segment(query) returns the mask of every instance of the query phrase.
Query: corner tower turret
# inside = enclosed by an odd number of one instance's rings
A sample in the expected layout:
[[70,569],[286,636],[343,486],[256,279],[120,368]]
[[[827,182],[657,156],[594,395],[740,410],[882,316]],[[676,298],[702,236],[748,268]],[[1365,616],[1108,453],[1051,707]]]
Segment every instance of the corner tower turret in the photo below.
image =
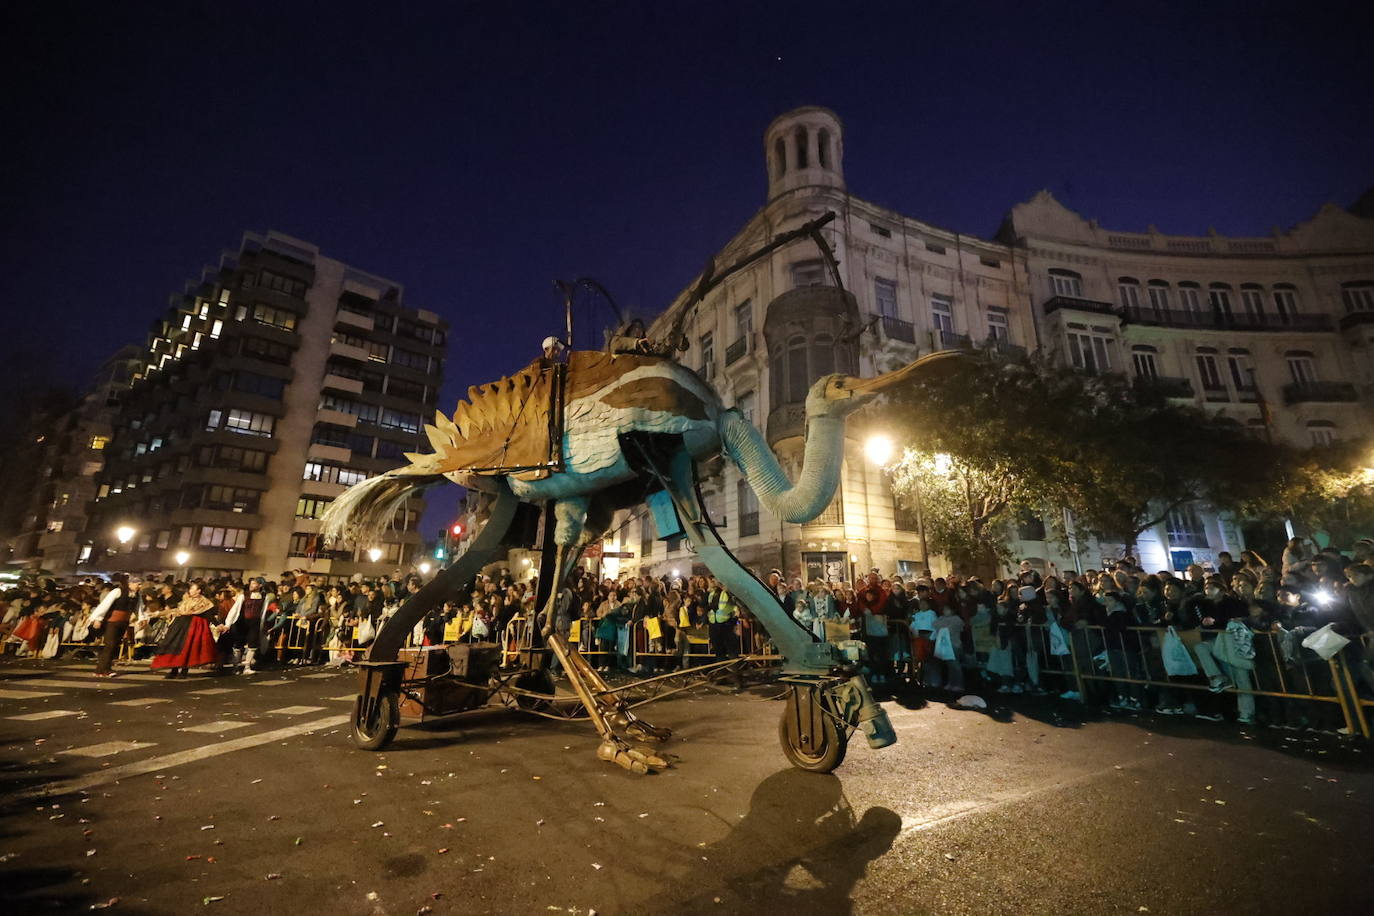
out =
[[819,185],[844,189],[842,127],[838,116],[827,108],[808,106],[790,111],[776,118],[767,128],[764,135],[764,147],[768,178],[768,200],[772,201],[784,193],[804,187]]

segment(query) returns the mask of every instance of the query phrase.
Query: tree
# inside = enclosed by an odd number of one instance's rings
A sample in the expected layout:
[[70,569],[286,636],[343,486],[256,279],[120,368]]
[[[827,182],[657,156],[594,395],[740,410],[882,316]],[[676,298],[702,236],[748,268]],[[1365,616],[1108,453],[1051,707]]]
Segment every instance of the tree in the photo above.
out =
[[[1116,375],[1089,375],[1052,365],[1037,358],[1005,359],[975,354],[940,380],[909,385],[894,391],[884,417],[914,451],[893,468],[897,497],[904,505],[911,505],[913,483],[925,484],[929,475],[921,469],[921,453],[945,452],[966,471],[966,525],[984,540],[1004,535],[1017,510],[1058,506],[1072,511],[1079,533],[1120,540],[1132,551],[1140,534],[1187,503],[1203,503],[1219,510],[1238,509],[1272,491],[1283,474],[1282,453],[1228,418],[1172,403],[1163,392]],[[981,545],[984,562],[996,551]],[[959,540],[941,545],[960,550]]]
[[1288,449],[1279,482],[1272,491],[1257,496],[1245,508],[1247,515],[1260,520],[1289,519],[1300,530],[1308,532],[1324,531],[1335,545],[1348,545],[1361,536],[1374,536],[1374,442],[1367,439],[1307,449]]

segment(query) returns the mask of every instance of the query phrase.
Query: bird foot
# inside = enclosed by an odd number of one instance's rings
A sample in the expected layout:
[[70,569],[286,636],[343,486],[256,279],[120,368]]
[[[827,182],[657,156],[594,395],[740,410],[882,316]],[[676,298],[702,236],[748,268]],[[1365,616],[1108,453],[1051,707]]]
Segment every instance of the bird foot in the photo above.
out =
[[637,775],[645,775],[671,765],[668,761],[651,752],[631,747],[618,738],[604,741],[598,748],[597,755],[600,759],[612,762]]

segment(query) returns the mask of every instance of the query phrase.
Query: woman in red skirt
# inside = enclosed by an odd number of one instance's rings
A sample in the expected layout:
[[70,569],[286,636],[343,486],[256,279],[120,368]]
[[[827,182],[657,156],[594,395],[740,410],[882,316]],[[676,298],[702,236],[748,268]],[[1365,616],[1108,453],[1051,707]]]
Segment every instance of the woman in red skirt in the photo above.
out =
[[167,679],[185,677],[189,668],[212,664],[217,660],[216,640],[211,630],[210,617],[214,615],[215,604],[201,593],[201,584],[193,582],[176,610],[175,615],[151,663],[152,669],[167,668]]

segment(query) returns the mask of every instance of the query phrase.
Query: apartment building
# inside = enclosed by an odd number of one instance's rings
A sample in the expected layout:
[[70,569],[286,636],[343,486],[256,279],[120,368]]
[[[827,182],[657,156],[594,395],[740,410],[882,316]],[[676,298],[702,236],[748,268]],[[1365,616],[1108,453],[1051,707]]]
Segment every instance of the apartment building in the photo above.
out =
[[83,548],[83,565],[94,570],[181,571],[195,575],[272,575],[300,567],[329,580],[406,570],[419,559],[421,499],[410,500],[379,543],[332,550],[318,538],[319,518],[330,502],[351,484],[404,463],[403,453],[418,448],[424,422],[434,411],[442,376],[447,326],[435,313],[405,306],[401,285],[327,257],[309,243],[273,232],[245,234],[238,250],[229,252],[173,299],[150,332],[142,363],[119,409],[97,488],[90,542]]

